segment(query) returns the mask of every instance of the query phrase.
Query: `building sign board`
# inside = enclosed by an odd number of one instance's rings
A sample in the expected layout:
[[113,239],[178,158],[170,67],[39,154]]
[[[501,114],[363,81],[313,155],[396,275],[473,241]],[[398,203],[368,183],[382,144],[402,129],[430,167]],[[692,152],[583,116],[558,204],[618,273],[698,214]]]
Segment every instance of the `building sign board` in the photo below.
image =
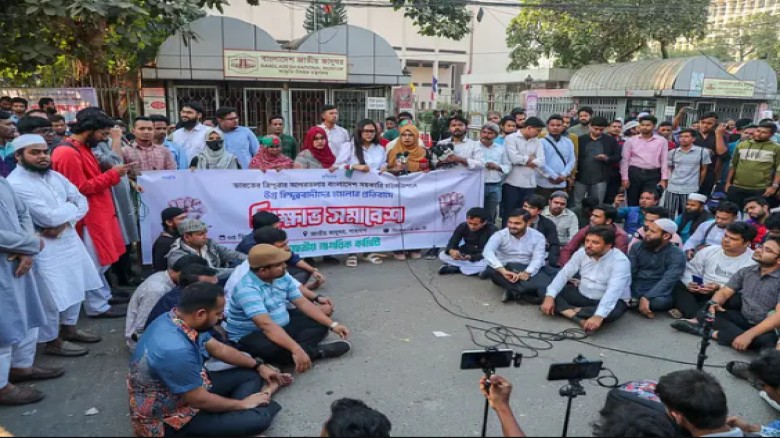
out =
[[755,82],[751,81],[717,79],[705,78],[703,82],[702,92],[702,96],[711,97],[740,97],[749,98],[753,97],[755,89]]
[[346,82],[348,73],[348,60],[346,56],[335,54],[322,54],[295,52],[258,51],[244,50],[231,50],[225,49],[223,53],[224,61],[224,77],[231,78],[305,81],[342,82]]

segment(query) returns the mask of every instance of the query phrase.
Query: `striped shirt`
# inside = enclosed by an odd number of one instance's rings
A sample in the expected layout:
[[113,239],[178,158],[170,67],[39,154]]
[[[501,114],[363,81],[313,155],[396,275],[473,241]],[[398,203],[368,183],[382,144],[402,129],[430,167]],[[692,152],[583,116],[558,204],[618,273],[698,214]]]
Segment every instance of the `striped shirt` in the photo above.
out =
[[252,318],[259,315],[269,315],[273,322],[284,328],[289,323],[290,319],[286,303],[302,297],[295,279],[288,273],[283,277],[275,280],[271,283],[267,283],[256,276],[253,272],[248,272],[236,287],[231,297],[228,314],[226,328],[230,340],[236,342],[248,335],[259,330]]

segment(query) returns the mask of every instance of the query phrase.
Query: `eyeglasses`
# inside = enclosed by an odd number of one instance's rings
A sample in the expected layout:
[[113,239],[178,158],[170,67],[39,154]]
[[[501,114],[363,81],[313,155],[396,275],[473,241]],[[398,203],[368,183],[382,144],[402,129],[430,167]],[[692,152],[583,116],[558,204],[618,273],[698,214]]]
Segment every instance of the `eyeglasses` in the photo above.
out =
[[765,252],[771,254],[778,256],[780,256],[780,253],[773,250],[769,249],[764,245],[759,245],[755,248],[758,249],[760,249]]

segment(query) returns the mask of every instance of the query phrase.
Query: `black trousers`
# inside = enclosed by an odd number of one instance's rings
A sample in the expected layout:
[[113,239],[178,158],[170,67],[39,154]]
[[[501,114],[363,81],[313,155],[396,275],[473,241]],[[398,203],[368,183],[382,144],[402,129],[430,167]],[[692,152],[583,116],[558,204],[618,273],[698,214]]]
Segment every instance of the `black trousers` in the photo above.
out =
[[732,202],[738,205],[740,209],[744,208],[745,200],[751,197],[763,197],[764,190],[751,190],[739,188],[732,185],[729,189],[727,193],[727,197],[728,201]]
[[[721,345],[730,346],[736,338],[755,326],[755,324],[751,324],[742,314],[740,310],[741,306],[741,294],[736,294],[728,301],[725,312],[716,312],[713,327],[718,333],[718,337],[717,342]],[[768,348],[774,348],[778,341],[778,335],[776,329],[755,338],[748,349],[761,350]]]
[[696,317],[702,309],[706,302],[710,300],[714,294],[703,294],[693,293],[688,290],[686,285],[681,282],[678,282],[673,291],[674,303],[675,308],[679,310],[683,316],[683,318],[690,319]]
[[620,191],[621,187],[621,177],[618,169],[610,169],[609,177],[607,180],[607,186],[604,199],[604,203],[608,204],[610,205],[614,203],[615,198]]
[[502,189],[502,203],[501,201],[502,209],[501,215],[502,221],[502,228],[506,227],[508,219],[507,215],[514,210],[523,207],[523,204],[527,198],[534,194],[536,188],[525,188],[517,187],[507,184],[503,184]]
[[[595,315],[599,305],[600,301],[588,298],[581,294],[575,286],[567,284],[555,299],[556,312],[560,315],[564,311],[576,308],[582,309],[575,315],[581,319],[587,319]],[[614,308],[610,313],[602,322],[609,323],[613,322],[622,316],[627,311],[628,307],[627,303],[622,300],[618,300]]]
[[287,265],[287,272],[293,277],[301,283],[305,285],[311,277],[311,273],[300,268],[296,266],[291,266]]
[[[275,415],[281,410],[281,406],[273,400],[269,405],[245,410],[217,413],[200,411],[184,427],[177,431],[166,424],[166,436],[255,436],[263,432],[270,427]],[[209,373],[209,377],[212,383],[211,393],[236,400],[241,400],[252,394],[260,392],[264,383],[258,374],[252,370],[244,369],[231,369],[223,371]]]
[[627,190],[627,202],[629,206],[638,206],[641,193],[645,190],[651,189],[655,190],[661,179],[661,169],[642,169],[637,167],[631,166],[628,171],[629,181],[630,184]]
[[[519,281],[515,284],[508,281],[496,270],[489,266],[485,270],[493,282],[493,283],[504,289],[510,290],[517,295],[533,295],[539,297],[544,297],[547,287],[552,280],[542,269],[535,275],[531,277],[526,281]],[[510,263],[504,267],[509,270],[516,272],[523,272],[527,267],[527,265],[514,263]]]
[[[317,348],[320,342],[327,336],[329,329],[297,310],[290,310],[290,323],[283,328],[289,336],[299,344],[311,359],[315,359]],[[282,365],[294,364],[291,352],[269,340],[263,332],[255,332],[244,337],[238,343],[238,349],[260,358],[267,362]]]

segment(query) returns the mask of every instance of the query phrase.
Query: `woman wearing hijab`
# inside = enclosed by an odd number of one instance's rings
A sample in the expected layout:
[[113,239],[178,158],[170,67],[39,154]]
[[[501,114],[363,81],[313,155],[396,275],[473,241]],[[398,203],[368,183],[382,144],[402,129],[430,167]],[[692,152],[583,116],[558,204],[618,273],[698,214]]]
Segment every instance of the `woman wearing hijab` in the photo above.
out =
[[280,138],[275,135],[268,135],[261,140],[261,148],[253,158],[249,165],[249,169],[256,169],[264,171],[271,170],[280,171],[284,169],[293,169],[293,160],[282,153],[282,143]]
[[190,164],[190,169],[209,170],[234,170],[241,169],[235,156],[224,149],[224,140],[221,132],[213,128],[209,128],[206,132],[206,147],[200,154],[193,158]]
[[294,169],[330,169],[337,160],[328,144],[328,140],[327,133],[320,126],[316,126],[309,129],[305,137],[303,144],[302,149],[295,158],[294,165]]
[[[397,175],[412,173],[429,170],[426,150],[419,145],[419,132],[415,126],[410,124],[399,127],[399,137],[395,146],[387,152],[387,164],[384,170]],[[417,259],[421,258],[421,252],[418,248],[409,252],[409,256],[413,259]],[[394,256],[396,260],[406,260],[406,254],[402,251],[395,251]]]

